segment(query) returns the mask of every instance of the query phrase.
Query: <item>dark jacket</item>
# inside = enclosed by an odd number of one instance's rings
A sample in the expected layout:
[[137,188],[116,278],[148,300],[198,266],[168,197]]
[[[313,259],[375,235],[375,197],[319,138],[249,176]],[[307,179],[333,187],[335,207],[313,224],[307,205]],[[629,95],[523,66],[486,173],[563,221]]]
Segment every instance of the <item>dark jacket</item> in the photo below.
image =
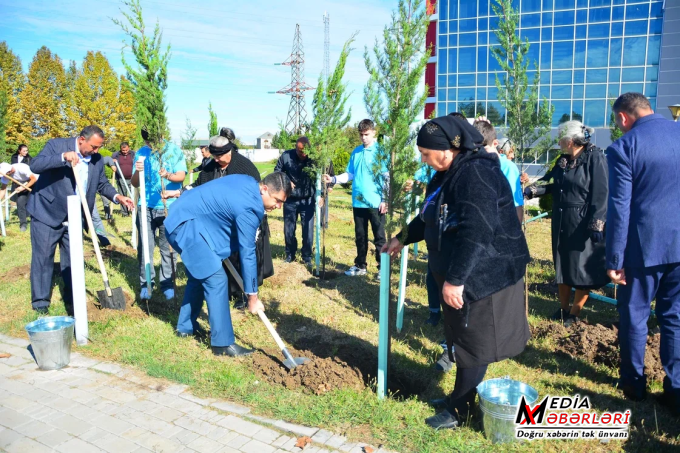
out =
[[[208,156],[210,157],[204,157],[202,160],[200,165],[196,167],[191,171],[196,172],[201,172],[212,159],[212,157]],[[234,153],[235,156],[238,153]]]
[[261,180],[260,173],[252,162],[246,157],[237,153],[233,153],[231,161],[226,170],[222,171],[219,165],[212,159],[203,167],[196,181],[190,186],[196,187],[223,176],[235,174],[242,174],[251,176],[258,182]]
[[[19,163],[18,159],[19,157],[19,153],[17,152],[11,156],[11,164]],[[23,159],[21,163],[23,163],[29,165],[32,158],[31,156],[27,154]]]
[[[526,266],[530,260],[529,251],[517,215],[510,186],[501,171],[497,155],[482,150],[475,152],[467,152],[459,154],[448,171],[437,173],[427,187],[426,199],[432,199],[433,204],[422,208],[421,214],[409,224],[404,244],[425,240],[428,246],[430,270],[438,274],[443,275],[448,283],[458,286],[464,285],[464,300],[471,302],[480,300],[516,283],[524,276]],[[446,207],[449,213],[444,222],[440,221],[440,214]],[[443,231],[439,241],[440,225]]]
[[274,170],[276,172],[284,172],[295,186],[291,194],[288,199],[292,201],[296,201],[302,199],[309,199],[315,196],[316,189],[316,185],[309,172],[311,168],[312,161],[309,157],[303,161],[298,157],[296,149],[292,149],[284,152],[279,158]]
[[544,185],[533,184],[529,188],[531,196],[552,195],[553,202],[552,221],[552,248],[557,284],[564,284],[581,289],[597,289],[607,284],[610,280],[606,274],[605,263],[605,241],[594,243],[590,237],[590,232],[604,232],[607,213],[608,180],[606,158],[600,149],[590,143],[574,161],[567,155],[560,156],[552,169],[538,181],[553,181]]
[[[75,138],[60,138],[49,140],[41,152],[30,162],[30,170],[40,175],[34,186],[28,201],[27,208],[30,215],[45,224],[54,228],[59,226],[67,219],[67,196],[75,195],[75,180],[71,164],[62,160],[62,154],[76,149]],[[104,163],[100,154],[94,154],[88,166],[88,178],[86,192],[86,198],[90,209],[94,208],[96,192],[113,201],[117,192],[107,179],[104,172]]]
[[629,267],[647,267],[680,262],[680,212],[677,207],[680,196],[680,145],[676,139],[680,134],[680,125],[664,118],[659,113],[637,119],[631,130],[607,148],[607,159],[609,171],[609,196],[606,231],[606,268],[616,270]]

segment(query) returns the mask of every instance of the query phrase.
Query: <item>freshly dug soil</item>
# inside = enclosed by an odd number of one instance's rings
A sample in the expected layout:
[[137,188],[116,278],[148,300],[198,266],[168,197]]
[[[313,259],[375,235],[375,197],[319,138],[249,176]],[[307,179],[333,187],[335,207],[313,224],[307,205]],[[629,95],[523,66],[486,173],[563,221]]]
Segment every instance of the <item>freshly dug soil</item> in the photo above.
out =
[[[620,358],[618,338],[618,331],[616,326],[607,327],[601,324],[591,325],[583,321],[568,328],[556,322],[545,322],[531,328],[534,338],[552,338],[557,345],[557,353],[575,359],[581,359],[591,363],[600,364],[613,368],[618,368],[620,364]],[[645,372],[650,380],[662,381],[665,373],[661,365],[659,348],[660,342],[660,333],[648,336],[645,357]]]

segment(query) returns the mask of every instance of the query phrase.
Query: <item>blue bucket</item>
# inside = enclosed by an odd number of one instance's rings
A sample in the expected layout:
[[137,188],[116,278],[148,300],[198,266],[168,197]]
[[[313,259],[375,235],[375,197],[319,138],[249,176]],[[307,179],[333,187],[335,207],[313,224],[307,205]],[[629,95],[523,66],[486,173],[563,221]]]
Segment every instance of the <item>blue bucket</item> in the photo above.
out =
[[538,398],[538,392],[532,387],[519,381],[513,380],[506,376],[506,377],[487,380],[478,385],[477,390],[480,401],[480,408],[483,414],[483,423],[485,436],[494,443],[502,443],[515,441],[515,422],[518,406],[524,396],[526,404],[533,404]]
[[40,369],[45,370],[54,370],[62,368],[68,365],[70,361],[71,346],[73,340],[75,319],[71,317],[63,316],[57,317],[49,317],[41,318],[26,325],[25,329],[28,333],[35,359]]

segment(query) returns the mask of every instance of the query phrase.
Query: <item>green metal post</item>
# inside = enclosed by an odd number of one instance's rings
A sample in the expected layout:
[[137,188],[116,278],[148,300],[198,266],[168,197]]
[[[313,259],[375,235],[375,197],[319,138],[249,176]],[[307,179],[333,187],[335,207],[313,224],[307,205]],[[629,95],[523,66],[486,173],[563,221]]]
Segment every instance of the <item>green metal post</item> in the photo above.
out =
[[381,253],[381,264],[380,273],[381,277],[380,286],[379,327],[378,363],[377,384],[377,394],[379,399],[383,399],[387,393],[387,382],[389,339],[389,304],[390,282],[390,256],[386,253]]

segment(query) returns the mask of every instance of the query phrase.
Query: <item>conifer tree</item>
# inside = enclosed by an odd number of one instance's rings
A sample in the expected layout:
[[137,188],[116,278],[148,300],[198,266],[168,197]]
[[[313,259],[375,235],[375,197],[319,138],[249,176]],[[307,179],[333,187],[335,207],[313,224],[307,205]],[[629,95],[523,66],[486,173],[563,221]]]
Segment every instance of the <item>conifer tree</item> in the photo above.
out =
[[19,144],[28,142],[29,137],[24,128],[25,124],[21,107],[19,100],[20,95],[25,85],[26,77],[23,72],[20,58],[11,51],[5,41],[0,42],[0,90],[5,94],[0,94],[3,98],[4,107],[3,108],[4,134],[6,145],[12,147]]
[[208,125],[209,137],[211,137],[215,136],[219,134],[219,129],[217,117],[216,113],[212,108],[212,106],[210,102],[209,104],[209,117],[210,117]]
[[383,30],[383,42],[379,43],[377,39],[373,49],[373,59],[367,47],[364,54],[365,65],[369,73],[369,80],[365,88],[364,99],[369,116],[376,124],[379,134],[383,137],[376,158],[374,173],[379,184],[385,185],[381,169],[387,168],[389,176],[387,183],[387,216],[385,228],[389,240],[395,231],[406,226],[407,217],[406,211],[410,198],[401,188],[416,172],[420,165],[415,156],[414,142],[417,132],[411,127],[423,111],[427,95],[421,84],[425,68],[431,52],[426,48],[425,40],[429,22],[429,15],[422,0],[400,0],[397,10],[393,12],[391,23]]
[[20,101],[24,119],[24,127],[33,139],[47,139],[61,137],[67,135],[66,124],[66,111],[69,106],[64,66],[61,59],[50,51],[47,47],[43,46],[38,50],[29,67],[27,81],[20,95]]
[[195,145],[194,143],[197,131],[197,130],[192,124],[189,118],[186,117],[185,129],[181,135],[181,148],[183,151],[187,165],[187,167],[194,163],[196,159],[195,152]]

